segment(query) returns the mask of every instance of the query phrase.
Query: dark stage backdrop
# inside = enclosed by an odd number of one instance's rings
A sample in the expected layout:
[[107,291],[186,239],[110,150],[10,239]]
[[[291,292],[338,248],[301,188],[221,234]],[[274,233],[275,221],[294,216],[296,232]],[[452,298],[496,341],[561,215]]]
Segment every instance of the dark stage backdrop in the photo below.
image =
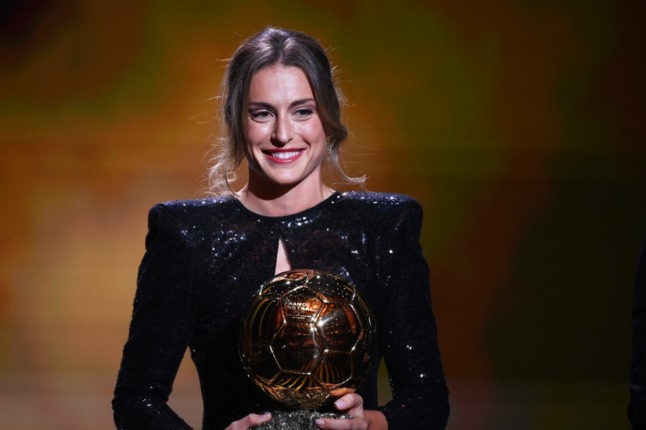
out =
[[[449,429],[626,429],[630,299],[635,261],[646,228],[645,63],[646,18],[642,1],[576,1],[498,0],[470,2],[402,0],[396,1],[148,1],[12,0],[0,4],[0,428],[15,429],[112,429],[109,402],[130,317],[137,266],[142,255],[148,208],[157,201],[202,196],[210,135],[216,130],[215,101],[226,58],[243,38],[269,24],[306,30],[328,46],[349,101],[345,115],[353,133],[345,152],[352,171],[369,175],[369,189],[412,194],[425,206],[423,246],[432,270],[434,302],[452,404]],[[191,424],[199,428],[201,405],[191,362],[182,367],[171,402]]]

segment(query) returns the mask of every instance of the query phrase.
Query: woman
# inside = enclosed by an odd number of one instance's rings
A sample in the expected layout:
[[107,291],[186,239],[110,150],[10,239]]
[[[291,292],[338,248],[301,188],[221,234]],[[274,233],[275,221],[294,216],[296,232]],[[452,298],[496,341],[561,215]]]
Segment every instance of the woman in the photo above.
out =
[[[230,60],[223,85],[223,113],[226,135],[211,172],[211,185],[217,196],[212,199],[168,202],[150,209],[146,252],[140,267],[130,335],[125,346],[113,404],[117,428],[189,428],[166,404],[182,356],[188,346],[199,375],[204,404],[203,429],[249,429],[272,417],[261,412],[280,408],[247,378],[238,359],[236,335],[245,306],[264,281],[289,268],[311,268],[336,273],[361,289],[377,317],[379,352],[362,388],[337,400],[334,407],[353,416],[350,420],[321,419],[316,424],[325,429],[444,429],[448,416],[448,394],[438,350],[435,322],[431,309],[428,270],[419,243],[422,213],[418,203],[403,195],[356,192],[338,193],[325,184],[321,175],[325,165],[347,182],[361,182],[344,174],[337,153],[348,132],[340,120],[340,100],[326,53],[314,39],[300,32],[269,28],[244,41]],[[378,408],[376,383],[378,363],[383,356],[392,382],[393,400]],[[230,189],[234,171],[244,159],[248,164],[248,182],[236,193]]]

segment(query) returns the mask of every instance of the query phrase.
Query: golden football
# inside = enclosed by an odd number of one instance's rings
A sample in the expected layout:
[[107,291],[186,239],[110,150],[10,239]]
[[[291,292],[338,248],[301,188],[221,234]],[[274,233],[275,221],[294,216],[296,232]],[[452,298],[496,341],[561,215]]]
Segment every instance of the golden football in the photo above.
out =
[[263,284],[251,303],[243,320],[239,343],[240,356],[246,372],[253,382],[274,399],[296,409],[315,409],[323,405],[331,399],[355,390],[361,383],[368,368],[376,334],[376,324],[374,316],[364,299],[354,285],[335,275],[315,270],[303,269],[288,271],[277,275]]

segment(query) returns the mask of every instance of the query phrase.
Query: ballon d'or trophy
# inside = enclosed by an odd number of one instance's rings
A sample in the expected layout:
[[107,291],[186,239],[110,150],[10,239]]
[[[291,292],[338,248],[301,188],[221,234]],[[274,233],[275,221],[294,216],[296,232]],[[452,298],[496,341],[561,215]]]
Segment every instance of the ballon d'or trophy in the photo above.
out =
[[281,273],[264,283],[252,301],[243,321],[239,344],[240,356],[247,375],[269,396],[285,405],[290,411],[272,413],[272,420],[256,428],[267,430],[305,430],[319,428],[314,423],[320,417],[345,418],[349,416],[333,412],[319,412],[323,408],[329,408],[336,398],[355,391],[364,379],[375,343],[376,327],[374,315],[354,285],[335,275],[310,269],[299,269]]

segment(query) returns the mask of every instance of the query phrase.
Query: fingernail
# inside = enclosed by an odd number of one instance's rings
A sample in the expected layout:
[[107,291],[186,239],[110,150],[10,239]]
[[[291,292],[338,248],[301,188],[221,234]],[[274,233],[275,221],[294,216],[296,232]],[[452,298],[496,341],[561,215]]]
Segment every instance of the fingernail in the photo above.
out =
[[315,423],[320,427],[323,427],[324,423],[324,420],[319,418],[320,419],[317,419]]
[[338,400],[335,402],[335,406],[339,409],[343,409],[346,405],[346,403],[342,400]]

